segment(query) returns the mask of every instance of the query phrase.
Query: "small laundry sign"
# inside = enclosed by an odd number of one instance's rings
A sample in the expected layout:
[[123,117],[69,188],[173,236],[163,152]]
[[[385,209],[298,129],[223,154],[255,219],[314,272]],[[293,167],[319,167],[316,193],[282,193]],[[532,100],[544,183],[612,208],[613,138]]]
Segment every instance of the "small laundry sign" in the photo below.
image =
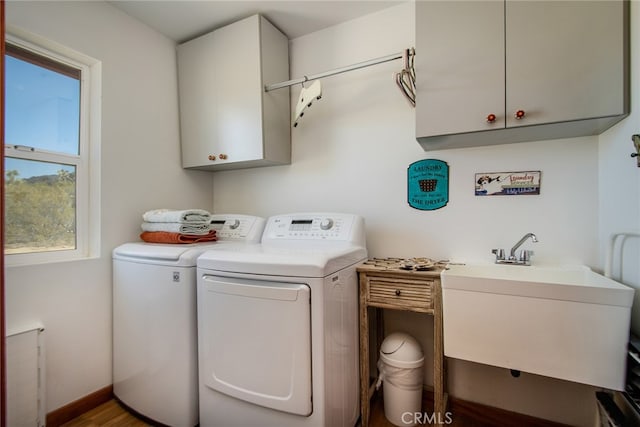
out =
[[446,162],[434,159],[425,159],[410,164],[407,171],[408,183],[408,202],[411,207],[421,210],[435,210],[443,207],[448,203],[449,193],[449,168]]
[[540,181],[541,171],[524,171],[522,172],[509,172],[475,173],[475,196],[501,195],[536,195],[540,194]]

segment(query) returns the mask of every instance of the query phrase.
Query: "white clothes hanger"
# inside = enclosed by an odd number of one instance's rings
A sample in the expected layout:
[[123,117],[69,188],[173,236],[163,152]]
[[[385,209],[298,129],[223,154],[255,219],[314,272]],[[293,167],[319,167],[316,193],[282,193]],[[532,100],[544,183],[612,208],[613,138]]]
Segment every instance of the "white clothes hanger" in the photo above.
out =
[[322,95],[322,85],[320,81],[321,80],[317,80],[306,89],[303,82],[302,87],[295,109],[295,113],[293,121],[293,127],[297,127],[300,119],[304,114],[307,109],[312,105],[313,101],[321,99]]

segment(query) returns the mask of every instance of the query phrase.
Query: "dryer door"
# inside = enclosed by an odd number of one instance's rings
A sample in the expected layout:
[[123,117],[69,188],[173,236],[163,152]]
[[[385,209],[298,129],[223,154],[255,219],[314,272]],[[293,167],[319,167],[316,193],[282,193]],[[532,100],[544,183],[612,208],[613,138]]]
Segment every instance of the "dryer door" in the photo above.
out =
[[310,294],[309,285],[231,278],[205,274],[199,278],[198,295],[200,378],[204,385],[225,394],[262,406],[308,417],[312,413]]

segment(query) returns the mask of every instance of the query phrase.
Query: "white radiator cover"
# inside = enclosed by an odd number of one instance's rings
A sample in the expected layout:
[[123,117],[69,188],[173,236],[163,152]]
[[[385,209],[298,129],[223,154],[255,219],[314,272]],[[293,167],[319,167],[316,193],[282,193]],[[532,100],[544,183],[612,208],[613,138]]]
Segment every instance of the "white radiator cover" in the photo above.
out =
[[38,326],[34,328],[8,335],[6,340],[7,376],[7,425],[13,427],[45,427],[45,375],[44,328]]

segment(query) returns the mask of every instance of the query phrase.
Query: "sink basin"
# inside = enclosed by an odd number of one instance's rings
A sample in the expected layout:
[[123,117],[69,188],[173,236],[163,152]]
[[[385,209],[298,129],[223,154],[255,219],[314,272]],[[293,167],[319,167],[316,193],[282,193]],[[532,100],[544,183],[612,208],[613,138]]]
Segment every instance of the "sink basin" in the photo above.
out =
[[481,265],[451,265],[443,274],[443,288],[463,289],[472,291],[555,299],[598,304],[607,304],[631,307],[635,290],[594,272],[588,266],[559,266],[545,267],[490,264]]
[[451,265],[442,273],[444,348],[446,356],[613,389],[622,390],[625,382],[626,351],[634,290],[594,272],[586,266],[524,266],[489,264]]

